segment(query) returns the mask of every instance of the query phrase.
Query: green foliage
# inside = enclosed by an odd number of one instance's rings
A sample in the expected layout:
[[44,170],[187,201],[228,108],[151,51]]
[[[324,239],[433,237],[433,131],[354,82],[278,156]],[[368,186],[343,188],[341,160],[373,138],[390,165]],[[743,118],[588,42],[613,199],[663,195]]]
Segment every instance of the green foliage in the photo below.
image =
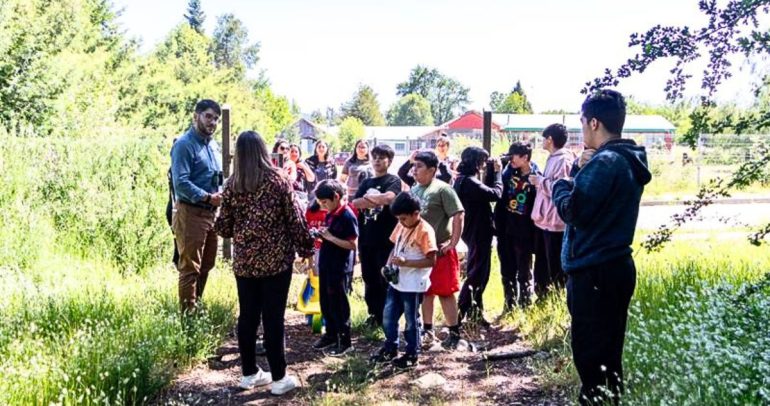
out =
[[385,121],[380,111],[380,106],[375,93],[372,88],[366,85],[360,85],[358,89],[350,101],[341,106],[342,116],[343,120],[350,117],[354,117],[361,121],[365,126],[380,126],[385,125]]
[[410,93],[397,100],[387,113],[388,125],[395,126],[428,126],[432,125],[434,121],[431,112],[431,108],[429,102],[423,97],[416,93]]
[[503,93],[495,91],[490,96],[490,107],[494,112],[506,114],[529,114],[534,113],[521,84],[518,80],[513,89],[506,95]]
[[[0,191],[0,206],[18,209],[14,214],[10,208],[0,219],[0,240],[4,249],[0,251],[0,264],[26,269],[34,263],[45,247],[55,245],[83,256],[106,260],[125,272],[138,272],[154,265],[167,254],[170,237],[164,214],[167,192],[165,177],[169,145],[147,139],[109,138],[98,143],[82,140],[13,138],[8,135],[1,137],[4,148],[0,149],[0,161],[9,186]],[[29,160],[34,160],[37,165],[28,165]]]
[[353,151],[354,145],[357,140],[364,137],[365,134],[364,129],[364,125],[362,121],[355,117],[346,117],[339,126],[339,130],[338,141],[339,139],[338,151]]
[[460,113],[470,101],[468,97],[469,89],[465,87],[457,80],[447,77],[434,68],[417,65],[410,73],[408,80],[397,85],[397,95],[404,96],[413,93],[418,94],[429,101],[435,126],[448,121],[456,114]]
[[202,9],[200,0],[189,0],[187,10],[187,12],[184,16],[191,28],[192,28],[199,33],[202,34],[204,33],[203,28],[203,24],[205,20],[205,14]]
[[258,55],[260,46],[259,43],[248,45],[248,30],[241,21],[232,14],[228,13],[218,17],[216,26],[213,33],[212,53],[215,65],[219,68],[226,68],[231,69],[238,75],[243,75],[246,68],[251,68],[255,66],[259,59]]

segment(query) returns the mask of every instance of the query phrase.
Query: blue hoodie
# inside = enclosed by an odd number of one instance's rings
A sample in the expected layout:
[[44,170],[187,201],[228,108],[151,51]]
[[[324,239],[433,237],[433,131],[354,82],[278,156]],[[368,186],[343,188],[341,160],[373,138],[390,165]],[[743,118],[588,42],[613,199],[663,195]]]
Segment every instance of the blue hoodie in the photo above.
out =
[[553,185],[553,199],[559,215],[567,225],[563,242],[561,258],[563,269],[568,274],[630,255],[639,209],[641,197],[644,187],[651,179],[651,174],[648,168],[645,148],[628,139],[614,139],[605,143],[571,180],[561,180]]

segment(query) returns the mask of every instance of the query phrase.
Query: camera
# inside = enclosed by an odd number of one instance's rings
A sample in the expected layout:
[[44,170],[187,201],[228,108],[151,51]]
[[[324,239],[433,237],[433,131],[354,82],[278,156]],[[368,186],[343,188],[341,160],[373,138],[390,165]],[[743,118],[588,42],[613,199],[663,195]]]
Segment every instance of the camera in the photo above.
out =
[[310,228],[309,231],[310,236],[314,239],[320,238],[321,234],[321,232],[319,229],[315,228]]
[[399,275],[400,269],[397,265],[387,264],[382,269],[382,273],[385,279],[389,282],[394,284],[398,284],[399,280]]

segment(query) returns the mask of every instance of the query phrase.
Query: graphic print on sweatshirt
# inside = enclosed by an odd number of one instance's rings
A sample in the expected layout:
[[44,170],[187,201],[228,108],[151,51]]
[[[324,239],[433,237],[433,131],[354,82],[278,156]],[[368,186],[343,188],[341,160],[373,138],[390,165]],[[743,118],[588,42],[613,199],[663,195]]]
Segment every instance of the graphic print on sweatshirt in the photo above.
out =
[[528,211],[527,202],[528,196],[534,192],[534,186],[529,181],[529,175],[523,176],[515,173],[508,182],[508,196],[506,196],[508,202],[507,207],[509,212],[521,215],[527,215]]

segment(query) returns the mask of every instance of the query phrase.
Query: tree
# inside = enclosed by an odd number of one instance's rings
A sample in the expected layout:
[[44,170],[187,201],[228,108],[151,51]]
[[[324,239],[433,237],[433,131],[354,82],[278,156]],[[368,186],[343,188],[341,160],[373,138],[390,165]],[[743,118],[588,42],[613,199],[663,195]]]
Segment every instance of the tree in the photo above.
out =
[[498,113],[519,114],[531,114],[533,111],[521,84],[518,80],[513,89],[506,95],[500,92],[495,91],[490,96],[490,107],[493,111]]
[[260,45],[258,42],[250,45],[248,43],[248,31],[244,24],[232,14],[227,13],[219,17],[213,35],[212,51],[214,62],[217,68],[225,68],[232,69],[237,75],[242,76],[245,72],[246,68],[253,68],[259,60],[258,52],[259,54]]
[[187,20],[190,27],[200,34],[204,34],[203,28],[203,24],[205,20],[205,15],[202,10],[200,0],[189,0],[186,14],[184,14],[184,18]]
[[[674,66],[664,88],[668,101],[675,102],[682,99],[686,87],[693,76],[685,70],[703,54],[708,54],[709,62],[703,72],[699,106],[690,113],[691,128],[682,137],[692,147],[696,147],[700,134],[723,134],[726,129],[735,134],[764,131],[770,126],[770,109],[759,105],[755,110],[746,113],[719,115],[714,114],[716,107],[714,96],[724,80],[731,78],[734,61],[742,56],[745,60],[770,54],[770,30],[767,24],[767,16],[770,12],[770,0],[730,0],[720,7],[715,0],[701,0],[698,4],[700,10],[705,16],[705,26],[693,28],[686,26],[656,26],[642,34],[636,33],[630,36],[629,47],[639,47],[636,55],[616,69],[606,69],[603,76],[588,82],[581,92],[587,94],[605,87],[617,86],[621,80],[635,74],[644,72],[650,65],[660,60],[673,59]],[[673,232],[685,223],[699,215],[701,209],[712,203],[715,198],[729,196],[733,189],[747,186],[763,179],[770,161],[770,150],[765,145],[755,148],[754,158],[744,161],[729,179],[720,178],[701,188],[695,200],[691,201],[685,213],[672,216],[671,223],[663,225],[658,231],[648,236],[643,245],[648,251],[660,249],[670,239]],[[770,232],[770,223],[750,235],[750,241],[758,246]],[[754,94],[760,94],[767,89],[767,82],[763,82]]]
[[410,73],[408,80],[397,85],[397,96],[405,96],[412,93],[416,93],[428,100],[434,120],[434,124],[438,125],[449,120],[457,113],[464,109],[470,101],[468,97],[469,89],[465,87],[457,80],[447,77],[434,68],[433,69],[419,65],[417,65]]
[[356,140],[363,138],[365,134],[364,123],[356,117],[350,116],[343,119],[339,127],[339,133],[338,138],[340,151],[352,151]]
[[375,94],[372,88],[366,85],[360,85],[358,89],[350,101],[341,106],[342,118],[353,117],[358,118],[364,125],[371,126],[381,126],[386,123],[380,111],[380,107]]
[[432,125],[434,121],[431,112],[431,108],[429,102],[423,97],[416,93],[410,93],[395,102],[388,112],[387,115],[388,124],[395,126],[427,126]]

